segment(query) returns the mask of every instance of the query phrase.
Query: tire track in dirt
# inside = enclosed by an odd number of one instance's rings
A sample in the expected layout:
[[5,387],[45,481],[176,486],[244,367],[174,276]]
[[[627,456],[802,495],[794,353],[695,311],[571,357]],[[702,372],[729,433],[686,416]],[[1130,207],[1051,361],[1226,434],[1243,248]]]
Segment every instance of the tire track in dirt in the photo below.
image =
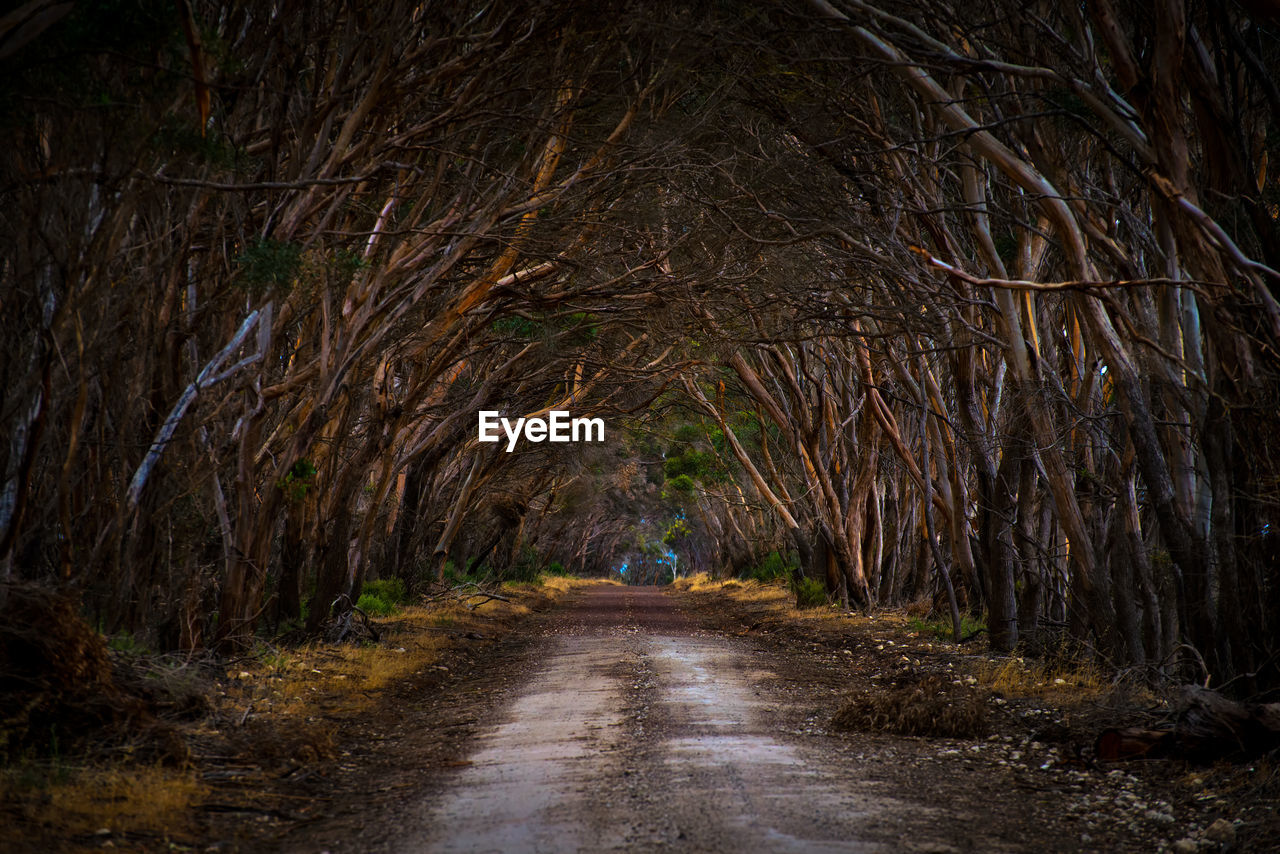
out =
[[782,852],[884,851],[864,836],[867,815],[907,810],[908,806],[879,796],[871,785],[844,775],[781,734],[770,671],[755,663],[756,654],[740,642],[699,630],[658,590],[602,586],[586,593],[549,626],[547,641],[528,656],[532,672],[519,694],[478,737],[466,764],[438,787],[443,796],[424,807],[421,826],[406,832],[397,850],[408,852],[530,852],[663,850],[737,852],[749,847]]

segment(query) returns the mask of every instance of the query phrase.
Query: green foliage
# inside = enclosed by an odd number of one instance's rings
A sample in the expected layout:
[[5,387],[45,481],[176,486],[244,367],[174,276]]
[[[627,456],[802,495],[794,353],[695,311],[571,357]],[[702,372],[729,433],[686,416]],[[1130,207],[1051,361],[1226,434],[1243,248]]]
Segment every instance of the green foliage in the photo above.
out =
[[462,568],[458,567],[453,560],[447,560],[442,574],[444,583],[451,586],[468,583],[479,584],[488,579],[492,572],[491,567],[487,564],[478,563],[474,557],[469,557]]
[[[729,475],[719,455],[725,446],[724,433],[716,428],[709,428],[703,423],[683,423],[675,427],[671,434],[671,440],[664,454],[663,473],[673,493],[691,494],[696,483],[712,484],[723,482]],[[703,450],[708,442],[713,450]]]
[[401,605],[407,601],[407,591],[403,580],[398,578],[366,580],[356,603],[357,607],[370,615],[387,616],[391,614]]
[[513,567],[505,573],[503,580],[518,583],[537,583],[541,572],[541,557],[535,549],[526,545],[522,547]]
[[828,603],[827,591],[824,583],[821,579],[813,578],[805,578],[794,583],[794,590],[796,597],[796,607],[802,609],[809,609],[823,606]]
[[776,550],[767,555],[763,562],[747,569],[741,575],[744,579],[757,581],[765,584],[788,580],[794,576],[799,566],[798,561],[791,553],[785,557]]
[[380,597],[370,593],[362,593],[357,602],[356,606],[367,614],[379,616],[389,616],[395,609],[395,605],[391,604]]
[[682,518],[678,518],[671,523],[664,532],[662,539],[663,543],[669,546],[674,545],[690,535],[691,529],[686,519]]
[[[953,636],[953,626],[950,617],[943,617],[930,620],[914,617],[908,621],[908,628],[920,635],[930,635],[941,640],[951,640]],[[978,631],[987,629],[984,620],[965,614],[961,618],[961,626],[962,636],[969,637]]]
[[668,498],[672,497],[668,491],[676,493],[682,493],[688,495],[694,494],[695,489],[695,484],[692,478],[686,474],[681,474],[667,481],[664,490],[663,497]]
[[[754,412],[746,411],[738,411],[732,416],[731,423],[735,435],[745,443],[752,443],[757,442],[761,429],[761,422]],[[726,445],[722,431],[716,429],[712,436],[712,444],[717,450],[721,450]]]
[[312,462],[304,458],[295,463],[277,485],[285,495],[287,500],[293,503],[302,502],[305,498],[308,491],[314,484],[313,478],[318,471]]
[[530,340],[538,336],[542,329],[542,325],[536,321],[522,316],[501,317],[493,322],[492,327],[493,331],[502,335],[506,335],[524,340]]
[[[442,573],[443,583],[454,585],[474,580],[465,570],[460,571],[453,560],[449,559],[445,563]],[[469,567],[470,561],[467,562]]]
[[595,340],[599,334],[599,327],[594,316],[586,312],[576,312],[569,315],[567,326],[575,330],[575,334],[570,338],[570,343],[576,346],[580,346]]
[[369,262],[359,251],[343,249],[337,249],[332,254],[329,264],[331,270],[340,281],[350,280],[357,272],[370,266]]
[[408,600],[407,591],[404,581],[399,578],[369,580],[365,582],[361,591],[362,595],[369,594],[376,596],[393,605],[405,604]]
[[680,443],[691,444],[700,440],[703,436],[703,432],[697,425],[690,423],[679,425],[672,435],[673,442]]
[[272,647],[263,645],[255,649],[258,659],[264,666],[270,669],[273,676],[282,677],[294,669],[295,659],[290,655],[280,652]]
[[713,453],[699,451],[689,448],[677,455],[669,455],[664,462],[664,472],[668,478],[673,478],[683,475],[705,480],[714,475],[717,459]]
[[555,336],[564,333],[571,333],[561,339],[565,346],[576,347],[585,345],[596,339],[599,334],[599,326],[594,316],[585,312],[575,312],[567,314],[536,313],[531,316],[516,315],[500,318],[492,323],[493,332],[527,341]]
[[288,287],[297,275],[302,259],[302,247],[298,244],[265,238],[254,241],[235,259],[237,268],[236,284],[252,294],[257,294],[274,289]]
[[553,561],[546,568],[542,574],[554,577],[568,577],[571,575],[565,567],[561,563]]
[[708,430],[708,437],[717,458],[717,463],[720,462],[719,457],[727,452],[731,453],[729,445],[724,432],[717,427]]

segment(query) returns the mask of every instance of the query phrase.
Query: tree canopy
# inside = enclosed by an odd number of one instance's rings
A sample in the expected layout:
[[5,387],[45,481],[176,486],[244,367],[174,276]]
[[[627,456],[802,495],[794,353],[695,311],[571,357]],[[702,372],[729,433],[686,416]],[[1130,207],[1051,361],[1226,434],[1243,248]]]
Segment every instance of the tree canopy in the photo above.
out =
[[[835,602],[868,609],[931,596],[940,610],[983,612],[998,650],[1071,633],[1118,666],[1275,686],[1280,542],[1280,384],[1280,191],[1268,159],[1280,144],[1280,15],[1263,1],[1091,0],[1087,3],[789,0],[773,3],[284,3],[136,0],[67,5],[36,1],[7,14],[0,29],[0,186],[0,430],[0,580],[65,590],[102,630],[141,633],[163,648],[230,647],[291,622],[315,630],[369,578],[403,578],[412,588],[468,573],[514,578],[554,566],[592,575],[645,566],[650,581],[677,572],[745,573],[769,565],[821,583]],[[530,417],[559,409],[606,420],[605,443],[493,445],[477,442],[478,410]]]

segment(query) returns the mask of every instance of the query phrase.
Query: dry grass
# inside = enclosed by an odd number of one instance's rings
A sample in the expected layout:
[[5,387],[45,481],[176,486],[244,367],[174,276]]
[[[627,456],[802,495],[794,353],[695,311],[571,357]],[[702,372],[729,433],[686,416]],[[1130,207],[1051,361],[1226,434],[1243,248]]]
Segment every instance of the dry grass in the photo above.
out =
[[720,590],[731,584],[735,588],[739,587],[740,583],[736,581],[721,581],[712,579],[708,573],[704,572],[677,578],[673,582],[672,587],[677,590],[683,591],[704,592],[710,590]]
[[75,768],[19,764],[0,771],[0,801],[31,829],[45,829],[63,837],[107,835],[101,831],[181,837],[190,832],[190,824],[183,820],[205,796],[205,789],[197,781],[194,771],[181,771],[160,766],[126,766],[103,768]]
[[842,614],[828,607],[797,608],[796,593],[783,581],[764,583],[754,580],[742,580],[736,579],[714,580],[704,573],[676,582],[676,589],[696,594],[724,596],[751,609],[770,612],[772,616],[794,622],[809,624],[826,624],[847,623],[848,615]]
[[556,594],[556,598],[577,588],[586,587],[604,584],[618,586],[622,586],[620,581],[609,579],[587,579],[564,576],[544,576],[541,587],[542,590]]
[[733,579],[721,580],[713,579],[705,572],[675,580],[673,587],[679,591],[695,594],[724,596],[736,603],[746,605],[755,610],[772,612],[773,617],[803,624],[847,627],[853,623],[864,623],[886,627],[905,622],[905,618],[888,615],[868,618],[860,614],[843,612],[830,607],[808,608],[796,608],[796,595],[783,580],[764,584],[758,581]]
[[[515,619],[582,586],[598,582],[569,578],[547,578],[542,585],[522,585],[501,590],[506,601],[495,599],[471,607],[452,599],[407,607],[374,622],[383,638],[378,644],[312,644],[280,649],[263,643],[253,655],[228,665],[225,680],[208,681],[216,717],[187,726],[190,734],[208,743],[222,743],[216,751],[246,766],[257,766],[266,776],[278,775],[280,767],[305,765],[335,759],[341,747],[334,719],[355,719],[370,710],[388,687],[440,667],[451,649],[506,631]],[[188,842],[200,834],[198,806],[204,801],[244,797],[200,784],[198,767],[179,769],[127,762],[86,768],[20,761],[0,770],[0,825],[13,826],[18,850],[97,850],[106,841],[150,837]]]
[[999,695],[1012,698],[1035,697],[1062,704],[1096,699],[1110,689],[1110,685],[1099,668],[1094,663],[1077,661],[1037,662],[1018,657],[980,659],[973,670],[980,683]]
[[[911,603],[903,609],[869,614],[844,612],[830,608],[797,610],[788,590],[783,584],[765,585],[750,581],[716,581],[703,574],[677,581],[676,588],[699,596],[705,604],[718,596],[748,606],[760,625],[784,624],[804,635],[862,639],[870,644],[874,654],[883,654],[895,666],[905,657],[943,656],[953,664],[952,675],[972,674],[979,688],[1002,697],[1032,699],[1067,707],[1098,701],[1116,691],[1103,668],[1084,652],[1063,644],[1041,659],[990,655],[983,639],[956,647],[946,640],[936,640],[914,629],[929,612],[928,600]],[[883,715],[879,728],[887,726]]]
[[678,591],[696,593],[721,593],[738,602],[751,603],[776,603],[781,604],[794,600],[794,595],[789,591],[784,582],[765,584],[752,580],[740,580],[736,579],[720,580],[713,579],[706,572],[676,579],[672,586]]
[[466,603],[451,598],[400,608],[395,614],[371,619],[383,638],[379,643],[343,644],[310,644],[285,650],[263,649],[256,658],[231,669],[232,684],[226,686],[225,704],[230,706],[229,716],[278,714],[308,717],[321,706],[326,714],[358,713],[376,701],[379,692],[396,683],[441,667],[442,656],[467,637],[488,636],[547,601],[556,601],[578,587],[610,582],[566,577],[545,577],[539,585],[508,585],[499,594],[506,598]]
[[931,675],[916,679],[904,678],[896,684],[857,692],[848,696],[831,720],[833,728],[848,731],[885,732],[902,735],[961,738],[983,736],[987,730],[987,693],[968,687],[961,680],[939,675]]

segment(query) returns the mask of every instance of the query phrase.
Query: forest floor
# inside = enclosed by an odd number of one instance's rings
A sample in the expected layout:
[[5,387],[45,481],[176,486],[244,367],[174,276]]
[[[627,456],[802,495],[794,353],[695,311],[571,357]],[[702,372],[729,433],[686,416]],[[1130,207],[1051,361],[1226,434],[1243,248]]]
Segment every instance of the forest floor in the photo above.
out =
[[[477,607],[439,606],[381,620],[378,644],[282,652],[234,665],[219,684],[215,715],[189,726],[192,761],[187,770],[158,769],[112,785],[99,778],[96,798],[72,797],[51,786],[40,797],[6,798],[1,849],[24,850],[376,852],[411,851],[796,851],[1276,851],[1275,769],[1266,763],[1199,767],[1169,760],[1098,766],[1088,749],[1103,726],[1129,723],[1154,696],[1118,691],[1089,670],[988,654],[979,639],[956,648],[902,615],[861,616],[824,609],[796,611],[783,587],[686,581],[666,591],[559,580]],[[911,716],[921,706],[931,709],[926,723]]]

